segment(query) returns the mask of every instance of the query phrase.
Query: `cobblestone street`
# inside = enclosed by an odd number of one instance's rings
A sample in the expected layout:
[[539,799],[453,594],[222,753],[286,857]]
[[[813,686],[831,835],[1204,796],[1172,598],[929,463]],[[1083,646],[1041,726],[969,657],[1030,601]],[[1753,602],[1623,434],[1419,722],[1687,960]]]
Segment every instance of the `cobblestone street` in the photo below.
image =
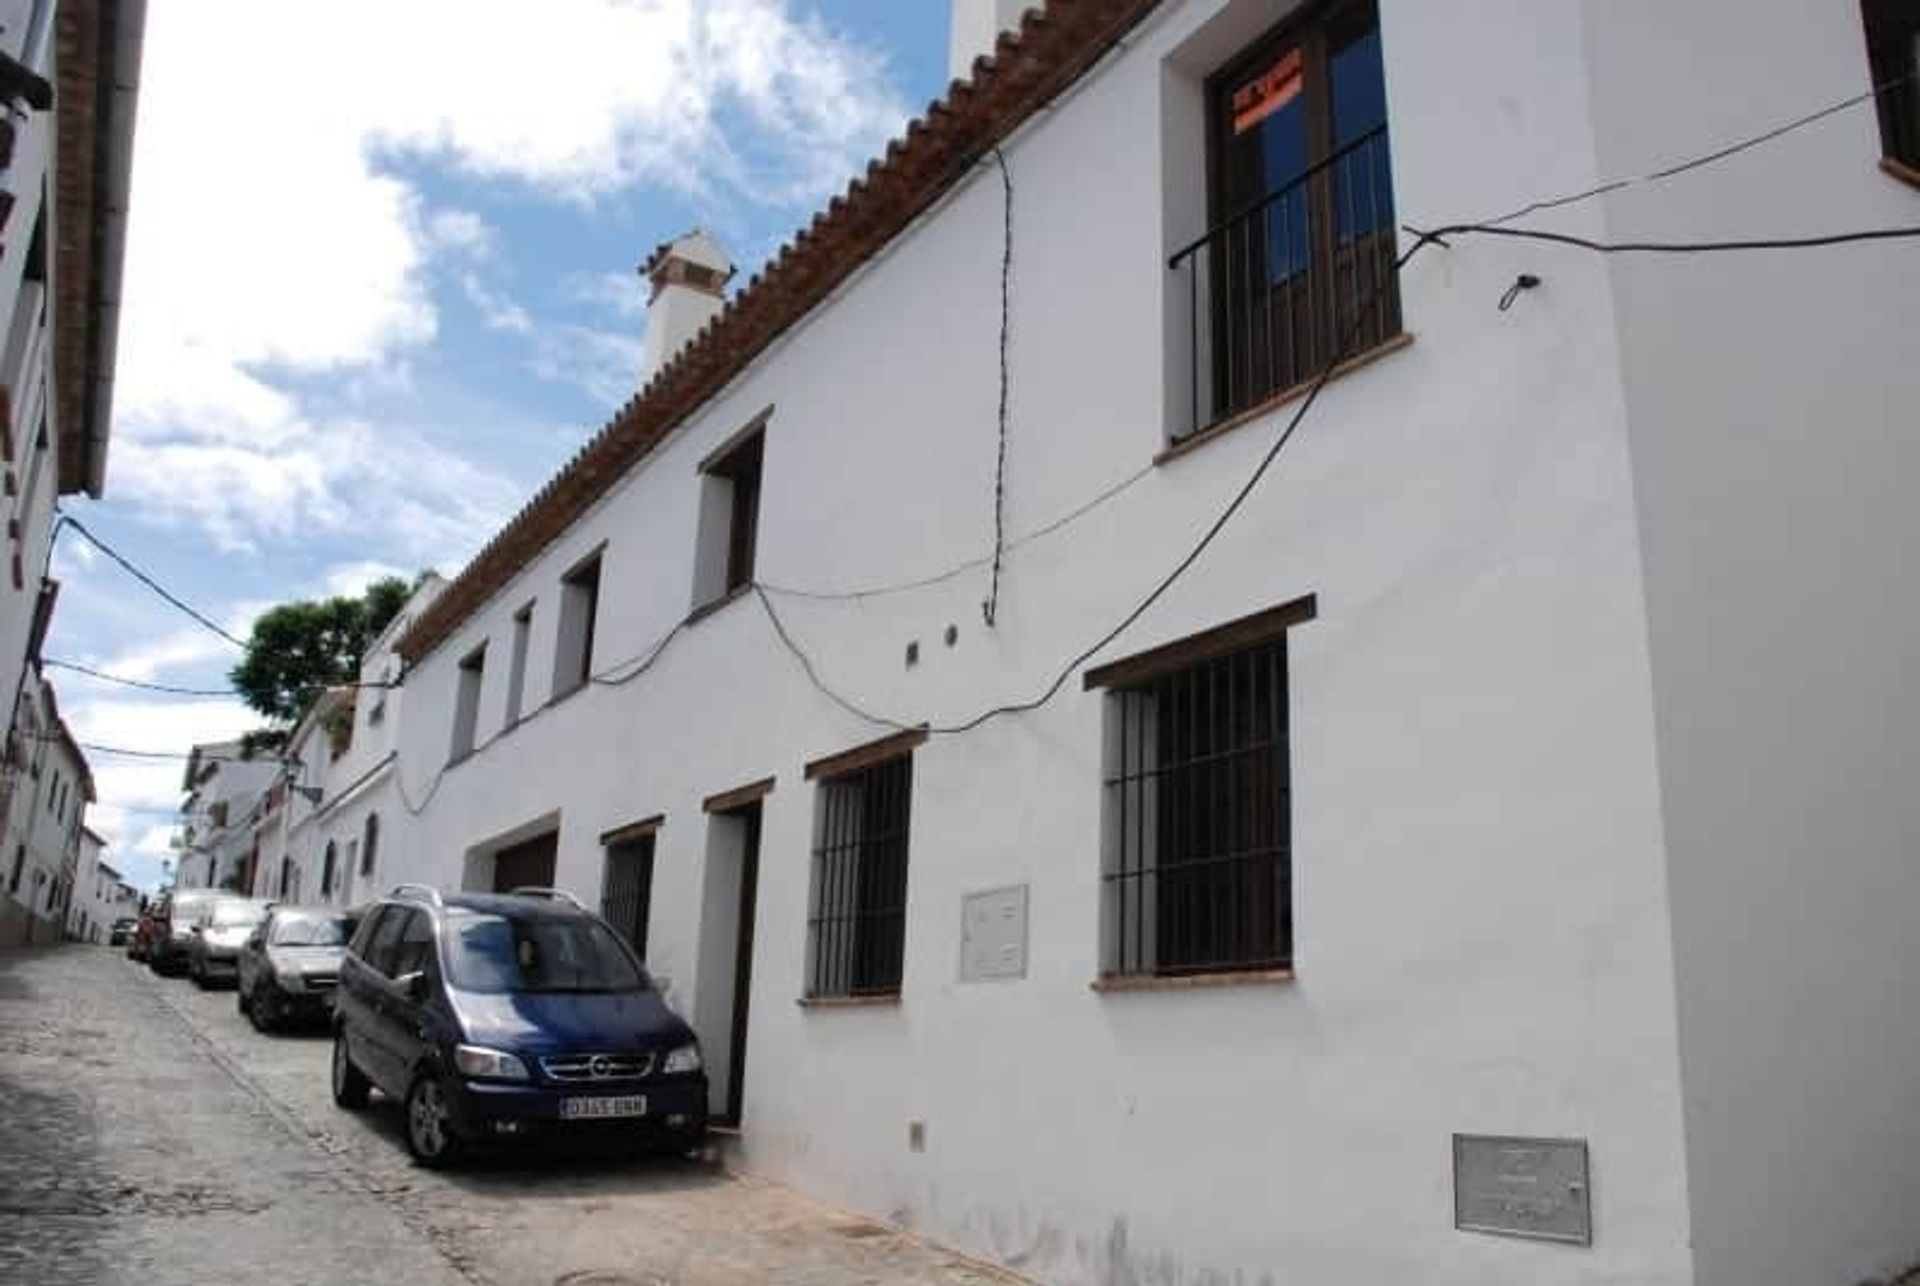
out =
[[407,1159],[395,1106],[379,1099],[365,1115],[338,1111],[329,1100],[325,1034],[260,1036],[237,1015],[232,991],[201,992],[185,981],[162,980],[108,949],[73,947],[53,951],[0,953],[0,1281],[11,1283],[135,1283],[164,1286],[255,1280],[279,1286],[347,1286],[375,1282],[501,1286],[709,1286],[769,1282],[792,1286],[858,1283],[979,1284],[1012,1280],[866,1221],[812,1204],[777,1185],[696,1162],[651,1158],[558,1156],[494,1160],[446,1175],[419,1170]]

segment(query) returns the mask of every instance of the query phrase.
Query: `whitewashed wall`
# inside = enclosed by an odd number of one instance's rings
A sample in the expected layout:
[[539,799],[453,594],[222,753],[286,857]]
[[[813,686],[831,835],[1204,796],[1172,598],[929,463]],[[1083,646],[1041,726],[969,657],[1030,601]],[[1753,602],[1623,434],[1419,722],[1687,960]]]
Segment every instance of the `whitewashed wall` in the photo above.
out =
[[[1920,1260],[1920,1034],[1912,1006],[1919,992],[1920,802],[1908,780],[1920,754],[1920,606],[1908,552],[1920,543],[1911,482],[1920,475],[1920,247],[1907,243],[1749,257],[1619,262],[1614,269],[1636,491],[1641,512],[1676,957],[1694,1238],[1701,1286],[1843,1286]],[[1697,0],[1689,4],[1590,2],[1596,142],[1609,171],[1708,147],[1862,91],[1866,57],[1853,0]],[[1872,110],[1862,106],[1701,175],[1611,199],[1605,214],[1613,237],[1771,237],[1920,224],[1920,194],[1877,170],[1880,144]]]
[[[1,466],[11,474],[13,484],[0,499],[0,513],[18,525],[19,539],[0,539],[0,701],[12,702],[22,689],[28,637],[47,556],[58,484],[57,471],[59,425],[49,416],[46,448],[35,446],[35,436],[45,399],[50,346],[44,320],[45,286],[22,280],[34,223],[47,206],[43,196],[52,145],[53,114],[29,112],[15,120],[16,142],[5,182],[17,201],[8,220],[8,253],[0,256],[0,378],[12,391],[13,459]],[[2,43],[24,37],[24,14],[8,24]],[[16,588],[9,565],[16,551],[23,569],[22,584]]]
[[[879,734],[811,689],[750,596],[691,626],[637,682],[589,689],[503,730],[511,613],[536,599],[527,706],[549,691],[560,574],[604,541],[596,671],[643,654],[683,616],[691,593],[700,457],[769,404],[758,575],[770,584],[827,588],[913,578],[987,551],[990,539],[1001,186],[983,171],[746,374],[410,676],[399,779],[424,812],[408,831],[408,877],[459,885],[476,851],[559,818],[559,882],[598,895],[601,831],[660,812],[650,960],[687,1013],[702,1013],[703,796],[776,773],[763,836],[744,1139],[748,1164],[1054,1281],[1695,1282],[1695,1228],[1700,1283],[1851,1280],[1838,1230],[1784,1255],[1785,1233],[1849,1202],[1876,1255],[1898,1243],[1902,1134],[1871,1148],[1859,1183],[1840,1171],[1865,1121],[1852,1113],[1788,1178],[1832,1189],[1793,1221],[1753,1220],[1762,1148],[1805,1145],[1812,1126],[1785,1087],[1839,1058],[1832,1090],[1893,1108],[1907,1039],[1864,1040],[1908,978],[1890,929],[1909,906],[1892,839],[1912,822],[1892,798],[1853,833],[1847,890],[1813,898],[1826,960],[1793,981],[1731,949],[1744,914],[1773,925],[1816,879],[1796,791],[1754,775],[1772,746],[1737,698],[1792,686],[1773,667],[1812,648],[1810,613],[1758,650],[1754,669],[1710,663],[1727,647],[1707,584],[1728,584],[1737,623],[1759,629],[1766,565],[1738,561],[1740,538],[1767,508],[1716,492],[1706,448],[1755,431],[1780,457],[1767,502],[1832,462],[1809,432],[1832,372],[1878,369],[1873,348],[1841,361],[1842,329],[1805,365],[1789,343],[1864,295],[1894,345],[1914,284],[1882,259],[1830,279],[1799,273],[1787,298],[1833,304],[1798,316],[1744,275],[1708,275],[1686,296],[1665,275],[1469,238],[1416,259],[1403,280],[1410,347],[1332,386],[1273,474],[1202,562],[1107,655],[1123,655],[1313,592],[1320,617],[1290,634],[1298,982],[1282,987],[1097,995],[1100,703],[1073,680],[1054,704],[917,752],[905,980],[898,1008],[800,1009],[813,796],[800,765]],[[1031,531],[1146,464],[1163,443],[1171,404],[1165,254],[1200,231],[1198,80],[1278,13],[1273,5],[1169,2],[1103,68],[1006,146],[1017,192],[1008,528]],[[1490,215],[1685,151],[1673,122],[1699,115],[1698,150],[1865,85],[1856,10],[1832,0],[1741,30],[1742,90],[1715,100],[1651,5],[1575,0],[1382,0],[1398,204],[1415,225]],[[1013,556],[994,632],[980,625],[983,575],[860,605],[775,600],[828,683],[900,721],[945,723],[1033,693],[1159,578],[1241,481],[1277,426],[1271,419],[1158,468],[1119,500]],[[1589,1250],[1487,1239],[1452,1230],[1448,1138],[1453,1131],[1581,1136],[1592,1143],[1596,1244]],[[1872,606],[1892,627],[1790,699],[1795,715],[1850,709],[1829,737],[1792,749],[1835,811],[1865,748],[1908,744],[1846,678],[1856,660],[1891,671],[1915,624],[1883,561]],[[1031,886],[1030,973],[1017,983],[957,983],[961,896],[1018,882]],[[1873,1017],[1821,1016],[1817,1031],[1861,1038],[1858,1057],[1820,1040],[1764,1076],[1740,1079],[1792,999],[1857,975]],[[1913,473],[1885,418],[1915,390],[1883,380],[1844,434],[1862,485],[1793,495],[1843,508]],[[1678,227],[1649,215],[1636,229],[1683,235],[1810,207],[1713,171]],[[1804,542],[1810,511],[1767,544],[1789,546],[1795,595],[1832,568],[1876,557],[1871,515]],[[447,768],[457,660],[489,642],[475,756]],[[1854,137],[1835,221],[1898,220]],[[1756,851],[1782,881],[1728,904],[1713,894]],[[1600,235],[1630,220],[1626,203],[1570,210],[1554,226]],[[1858,948],[1845,930],[1856,901],[1898,890]],[[1522,270],[1547,280],[1505,314],[1494,303]],[[1699,509],[1710,497],[1740,522],[1701,540]],[[1656,113],[1636,101],[1643,57],[1654,67]],[[1764,788],[1772,810],[1734,820],[1735,803]],[[1680,693],[1706,672],[1699,726]],[[1683,936],[1680,1013],[1674,1005],[1674,930]],[[1642,551],[1635,485],[1652,495]],[[907,1150],[908,1122],[925,1122],[926,1152]],[[1661,810],[1682,844],[1670,873]],[[1732,376],[1764,366],[1764,396]],[[1692,405],[1713,435],[1688,444]],[[1739,348],[1716,345],[1731,312]]]

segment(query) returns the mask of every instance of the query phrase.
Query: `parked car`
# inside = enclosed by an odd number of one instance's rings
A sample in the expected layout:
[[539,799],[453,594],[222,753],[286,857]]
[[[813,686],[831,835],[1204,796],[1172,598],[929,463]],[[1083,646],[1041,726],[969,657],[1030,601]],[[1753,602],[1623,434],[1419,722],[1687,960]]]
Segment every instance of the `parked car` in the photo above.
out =
[[110,927],[108,945],[113,946],[122,946],[127,945],[137,922],[132,918],[121,918],[113,921]]
[[404,1103],[406,1142],[417,1162],[436,1167],[452,1163],[470,1146],[531,1138],[629,1133],[639,1140],[682,1152],[699,1144],[707,1127],[708,1087],[698,1043],[691,1029],[668,1009],[637,957],[615,931],[569,896],[548,890],[519,890],[509,895],[441,892],[404,885],[366,912],[343,958],[335,1007],[332,1090],[337,1105],[359,1110],[375,1087]]
[[238,959],[237,1006],[258,1030],[270,1030],[299,1020],[316,1021],[330,1015],[342,958],[360,915],[330,907],[275,906],[242,946]]
[[175,891],[162,899],[156,907],[147,962],[156,974],[175,975],[186,971],[193,924],[208,912],[216,899],[230,895],[214,889],[195,888]]
[[214,900],[208,912],[193,925],[188,953],[188,971],[195,986],[206,989],[220,982],[237,978],[238,955],[245,941],[266,916],[271,904],[264,900],[234,896],[222,896]]

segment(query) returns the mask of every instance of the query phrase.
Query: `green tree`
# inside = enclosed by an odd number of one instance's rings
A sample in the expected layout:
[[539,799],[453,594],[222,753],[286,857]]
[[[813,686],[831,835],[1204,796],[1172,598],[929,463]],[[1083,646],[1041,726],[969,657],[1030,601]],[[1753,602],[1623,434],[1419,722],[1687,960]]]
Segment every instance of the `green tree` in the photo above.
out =
[[251,708],[270,719],[286,723],[297,719],[326,687],[356,681],[362,654],[403,606],[411,591],[404,579],[388,578],[371,584],[361,596],[290,602],[273,608],[256,619],[244,658],[230,673],[232,684]]

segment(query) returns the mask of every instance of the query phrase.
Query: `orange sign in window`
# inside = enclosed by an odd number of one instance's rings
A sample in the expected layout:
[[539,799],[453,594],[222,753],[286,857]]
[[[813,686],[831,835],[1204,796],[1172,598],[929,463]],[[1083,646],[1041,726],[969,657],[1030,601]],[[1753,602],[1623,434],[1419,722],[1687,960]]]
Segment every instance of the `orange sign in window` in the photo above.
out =
[[1303,58],[1300,48],[1294,48],[1280,57],[1271,68],[1236,89],[1232,96],[1233,125],[1235,136],[1245,132],[1294,101],[1303,90],[1302,66]]

